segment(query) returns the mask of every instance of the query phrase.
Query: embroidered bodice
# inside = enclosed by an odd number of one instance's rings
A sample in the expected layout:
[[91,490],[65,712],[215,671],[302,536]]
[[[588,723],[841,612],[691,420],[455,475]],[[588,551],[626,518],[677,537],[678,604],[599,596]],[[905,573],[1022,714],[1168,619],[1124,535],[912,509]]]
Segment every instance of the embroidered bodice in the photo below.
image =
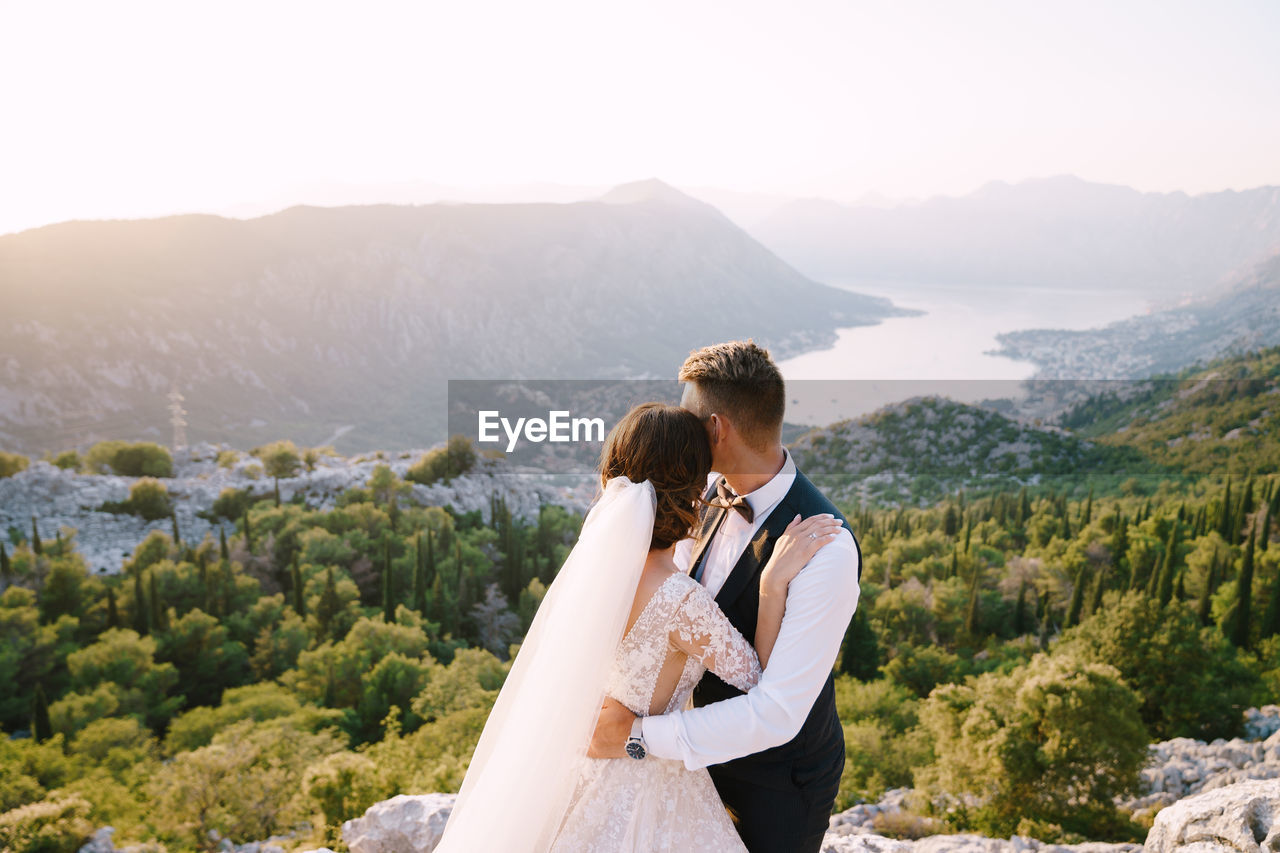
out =
[[758,682],[762,672],[756,652],[718,607],[710,593],[695,580],[677,571],[664,581],[651,597],[634,624],[620,642],[606,686],[607,693],[638,715],[663,714],[682,708],[706,669],[710,670],[726,682],[746,692]]

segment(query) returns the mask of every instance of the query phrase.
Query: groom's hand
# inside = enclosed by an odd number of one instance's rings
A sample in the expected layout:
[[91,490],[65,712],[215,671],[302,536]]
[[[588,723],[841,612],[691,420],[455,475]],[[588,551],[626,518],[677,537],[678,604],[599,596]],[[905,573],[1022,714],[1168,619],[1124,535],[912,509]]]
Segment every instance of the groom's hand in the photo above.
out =
[[587,753],[590,758],[617,758],[626,757],[625,746],[636,716],[626,707],[612,698],[605,698]]

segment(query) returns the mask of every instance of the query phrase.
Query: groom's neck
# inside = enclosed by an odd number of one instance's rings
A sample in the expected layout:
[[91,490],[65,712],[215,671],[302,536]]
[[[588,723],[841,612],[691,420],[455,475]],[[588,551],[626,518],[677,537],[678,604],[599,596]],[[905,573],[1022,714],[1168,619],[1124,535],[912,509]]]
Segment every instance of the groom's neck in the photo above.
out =
[[728,484],[735,494],[743,495],[754,491],[767,483],[780,472],[786,462],[785,451],[780,443],[760,452],[754,451],[748,448],[740,448],[726,471],[722,471]]

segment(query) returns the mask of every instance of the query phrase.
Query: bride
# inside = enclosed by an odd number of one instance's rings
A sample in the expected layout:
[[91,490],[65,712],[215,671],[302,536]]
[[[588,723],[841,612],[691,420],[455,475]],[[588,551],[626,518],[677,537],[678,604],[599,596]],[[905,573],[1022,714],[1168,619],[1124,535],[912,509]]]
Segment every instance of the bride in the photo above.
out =
[[610,696],[641,717],[681,709],[706,669],[745,692],[758,682],[781,626],[787,586],[814,553],[836,535],[840,523],[826,516],[792,520],[764,570],[755,648],[732,626],[703,586],[677,569],[673,556],[676,542],[690,535],[712,464],[704,426],[694,414],[680,407],[648,402],[632,409],[605,439],[600,468],[602,492],[587,515],[579,539],[546,594],[484,727],[437,853],[633,851],[746,851],[705,768],[689,771],[682,762],[646,756],[639,740],[629,745],[627,758],[589,759],[586,749],[604,698]]

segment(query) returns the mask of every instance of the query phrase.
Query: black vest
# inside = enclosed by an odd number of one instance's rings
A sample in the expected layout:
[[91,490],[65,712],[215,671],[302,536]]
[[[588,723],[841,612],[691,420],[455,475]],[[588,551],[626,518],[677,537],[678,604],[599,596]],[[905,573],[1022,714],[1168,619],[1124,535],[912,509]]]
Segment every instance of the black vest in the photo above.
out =
[[[729,620],[746,639],[754,644],[759,607],[759,580],[777,539],[797,513],[803,518],[822,513],[831,513],[853,534],[852,529],[842,514],[798,469],[794,483],[757,531],[716,596],[716,601]],[[782,788],[795,784],[794,775],[797,768],[823,766],[844,755],[844,734],[836,711],[833,676],[829,674],[797,736],[785,744],[709,768],[714,777],[721,775],[748,780],[765,787]],[[690,562],[690,574],[695,572],[724,516],[733,510],[705,506]],[[698,707],[744,694],[708,670],[693,691],[693,704]],[[860,546],[855,535],[859,577],[862,563]],[[703,497],[709,500],[717,495],[714,483]]]

